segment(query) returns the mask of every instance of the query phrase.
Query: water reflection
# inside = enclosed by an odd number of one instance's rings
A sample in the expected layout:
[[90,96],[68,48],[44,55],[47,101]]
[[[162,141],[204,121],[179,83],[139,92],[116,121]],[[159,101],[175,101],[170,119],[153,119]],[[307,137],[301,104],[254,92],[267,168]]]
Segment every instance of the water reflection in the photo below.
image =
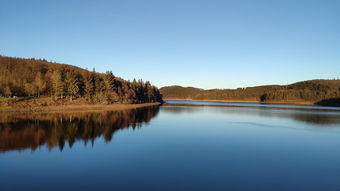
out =
[[105,141],[110,142],[114,133],[118,130],[125,128],[140,128],[143,123],[147,123],[159,113],[159,106],[154,106],[152,107],[139,108],[133,110],[113,111],[93,113],[78,113],[56,114],[0,114],[0,152],[4,152],[14,150],[18,150],[29,149],[33,150],[45,144],[48,148],[59,147],[62,152],[66,142],[71,147],[77,141],[83,140],[86,143],[91,141],[93,145],[95,138],[102,137],[106,140]]
[[306,123],[310,124],[321,125],[335,125],[340,124],[340,112],[332,112],[322,111],[314,110],[316,111],[308,110],[302,110],[286,109],[284,110],[280,109],[258,108],[252,108],[230,107],[204,107],[182,106],[162,106],[162,112],[165,112],[177,114],[189,113],[196,112],[204,110],[209,110],[221,114],[221,113],[229,115],[245,116],[256,116],[274,118],[284,118]]
[[307,123],[318,124],[323,125],[321,124],[328,125],[326,124],[331,125],[340,124],[340,117],[339,115],[325,114],[315,113],[317,114],[305,113],[296,113],[292,115],[290,116],[292,116],[294,120],[301,121],[303,121]]

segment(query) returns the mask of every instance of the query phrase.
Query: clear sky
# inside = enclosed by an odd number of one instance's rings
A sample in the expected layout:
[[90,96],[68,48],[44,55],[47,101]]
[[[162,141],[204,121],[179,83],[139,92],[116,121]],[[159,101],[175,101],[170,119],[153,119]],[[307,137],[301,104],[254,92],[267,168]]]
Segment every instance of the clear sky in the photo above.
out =
[[74,0],[0,0],[0,54],[10,56],[43,58],[54,61],[78,66],[101,72],[112,70],[115,75],[128,79],[139,78],[149,81],[159,87],[170,85],[194,86],[204,88],[231,88],[269,84],[285,84],[302,80],[340,77],[340,0],[219,0],[153,0],[123,0],[119,1],[91,0],[78,1]]

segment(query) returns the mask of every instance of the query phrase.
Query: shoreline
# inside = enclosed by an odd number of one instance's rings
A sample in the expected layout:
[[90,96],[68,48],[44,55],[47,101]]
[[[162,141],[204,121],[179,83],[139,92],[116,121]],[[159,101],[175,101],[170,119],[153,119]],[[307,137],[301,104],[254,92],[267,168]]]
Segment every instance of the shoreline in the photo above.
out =
[[[311,111],[315,111],[332,112],[340,112],[340,110],[334,109],[325,108],[323,109],[305,108],[292,108],[278,107],[272,106],[274,107],[267,107],[255,106],[251,106],[243,105],[245,106],[239,105],[214,105],[196,104],[189,104],[171,103],[164,103],[164,106],[181,106],[198,107],[219,107],[236,108],[249,108],[266,109],[270,109],[287,110],[298,110]],[[321,105],[320,107],[322,107]]]
[[[309,104],[306,102],[284,102],[286,103],[278,102],[259,102],[253,101],[231,100],[233,101],[225,100],[203,100],[183,99],[164,99],[165,102],[164,105],[173,106],[201,106],[206,107],[204,106],[223,107],[235,107],[250,108],[254,108],[275,109],[283,109],[288,110],[286,109],[300,110],[319,111],[323,111],[340,112],[340,107],[336,106],[324,106],[313,104]],[[238,104],[236,103],[243,104],[247,103],[250,104],[261,104],[271,105],[268,107],[255,106],[243,105],[228,105],[210,104],[212,105],[206,104],[198,104],[200,103],[195,104],[187,103],[188,104],[180,103],[169,103],[166,101],[172,101],[170,100],[177,101],[196,101],[205,102],[226,103],[233,103]],[[320,109],[311,108],[291,107],[279,107],[282,106],[301,106],[320,107]]]
[[154,103],[132,104],[112,104],[108,105],[102,104],[70,104],[66,105],[50,106],[40,106],[21,108],[8,106],[0,107],[0,113],[25,113],[29,112],[34,113],[57,113],[78,112],[92,112],[109,111],[126,110],[152,106],[161,105],[161,103],[159,102],[154,102]]
[[[312,102],[304,101],[278,101],[262,102],[254,100],[255,101],[249,100],[210,100],[192,99],[164,99],[165,103],[167,100],[182,101],[199,101],[212,102],[229,103],[253,103],[258,104],[260,103],[278,105],[288,105],[313,106],[319,106],[321,105],[317,105]],[[333,107],[335,107],[334,105]]]

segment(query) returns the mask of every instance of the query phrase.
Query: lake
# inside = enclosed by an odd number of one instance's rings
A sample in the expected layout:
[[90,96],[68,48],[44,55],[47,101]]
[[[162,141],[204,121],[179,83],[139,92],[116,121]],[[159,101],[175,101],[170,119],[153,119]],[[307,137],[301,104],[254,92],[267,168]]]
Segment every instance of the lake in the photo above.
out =
[[164,105],[121,111],[88,113],[0,114],[0,190],[118,190],[264,190],[340,190],[340,112],[332,111],[266,108],[262,107],[228,107],[172,105]]

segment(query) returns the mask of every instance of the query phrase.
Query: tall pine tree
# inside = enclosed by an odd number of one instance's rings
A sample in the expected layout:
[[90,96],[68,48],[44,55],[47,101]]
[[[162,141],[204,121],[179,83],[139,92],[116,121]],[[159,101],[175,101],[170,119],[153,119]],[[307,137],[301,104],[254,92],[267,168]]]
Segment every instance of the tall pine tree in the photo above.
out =
[[66,74],[66,80],[65,78],[66,85],[67,95],[70,96],[70,99],[73,100],[73,98],[78,96],[79,92],[79,87],[78,78],[77,80],[76,76],[73,71],[68,71]]
[[118,95],[115,90],[115,78],[111,71],[107,71],[104,80],[104,89],[106,102],[109,104],[117,102],[119,99]]
[[60,98],[64,98],[62,97],[64,96],[66,92],[65,91],[65,84],[63,80],[63,71],[61,70],[57,70],[53,72],[52,77],[52,82],[53,86],[54,94],[56,97],[60,96]]
[[94,93],[95,93],[95,89],[94,80],[93,74],[90,74],[85,80],[84,84],[85,86],[84,91],[84,95],[87,100],[91,100],[92,101]]

